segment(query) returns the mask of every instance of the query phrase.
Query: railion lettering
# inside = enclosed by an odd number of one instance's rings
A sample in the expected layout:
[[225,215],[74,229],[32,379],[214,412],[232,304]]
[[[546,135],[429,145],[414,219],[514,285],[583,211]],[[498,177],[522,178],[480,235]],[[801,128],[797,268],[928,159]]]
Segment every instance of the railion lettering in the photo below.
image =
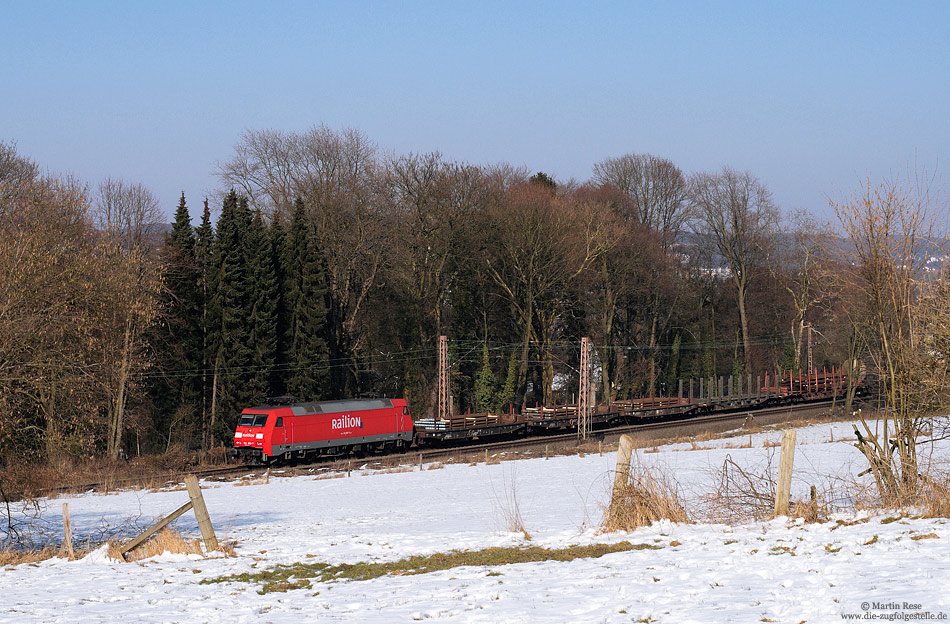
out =
[[340,417],[331,419],[331,429],[339,429],[362,428],[361,417],[354,417],[350,415],[344,415]]

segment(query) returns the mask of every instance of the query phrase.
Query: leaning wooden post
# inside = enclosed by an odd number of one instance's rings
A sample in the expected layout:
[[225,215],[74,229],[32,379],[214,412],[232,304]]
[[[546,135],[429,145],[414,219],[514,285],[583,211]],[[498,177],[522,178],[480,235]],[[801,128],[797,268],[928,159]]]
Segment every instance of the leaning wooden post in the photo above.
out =
[[608,525],[612,526],[616,524],[617,516],[619,513],[620,507],[629,478],[629,472],[633,446],[633,441],[631,437],[627,435],[621,435],[619,442],[618,453],[616,466],[615,479],[609,511],[608,512]]
[[196,475],[188,475],[185,479],[185,484],[189,494],[195,515],[201,532],[205,547],[208,552],[218,550],[218,544],[203,497]]
[[71,523],[68,503],[63,503],[62,509],[64,533],[64,546],[69,560],[73,560],[75,557],[71,528]]
[[789,509],[789,502],[791,481],[794,457],[795,444],[797,432],[793,429],[787,429],[783,431],[778,479],[776,491],[775,506],[774,516],[787,516]]

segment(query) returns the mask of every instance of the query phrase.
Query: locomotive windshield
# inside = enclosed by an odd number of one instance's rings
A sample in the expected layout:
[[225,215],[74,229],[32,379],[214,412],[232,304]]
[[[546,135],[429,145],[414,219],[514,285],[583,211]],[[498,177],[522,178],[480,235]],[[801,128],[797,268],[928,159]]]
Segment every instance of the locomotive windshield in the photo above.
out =
[[267,414],[243,414],[239,421],[238,426],[253,427],[264,427],[267,418]]

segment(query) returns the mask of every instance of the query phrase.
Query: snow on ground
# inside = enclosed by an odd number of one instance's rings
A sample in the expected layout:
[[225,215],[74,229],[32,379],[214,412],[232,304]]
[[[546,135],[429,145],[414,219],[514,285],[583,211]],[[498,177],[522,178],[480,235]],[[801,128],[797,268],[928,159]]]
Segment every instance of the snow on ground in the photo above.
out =
[[[204,494],[217,534],[238,541],[236,558],[202,558],[167,554],[139,563],[116,563],[99,550],[79,561],[55,560],[0,569],[0,622],[297,622],[301,621],[398,622],[423,620],[465,622],[839,622],[848,614],[903,618],[902,613],[950,614],[950,524],[942,519],[894,519],[885,515],[849,517],[847,523],[804,524],[782,519],[739,526],[663,523],[629,533],[603,534],[598,529],[612,480],[615,452],[524,460],[389,473],[356,471],[344,478],[271,477],[269,484],[203,483]],[[258,583],[198,583],[203,579],[263,569],[278,563],[389,560],[456,549],[528,545],[554,547],[623,540],[660,547],[612,554],[597,559],[459,568],[424,575],[390,576],[367,581],[314,582],[312,588],[260,595]],[[745,467],[765,466],[781,433],[767,431],[750,435],[638,450],[636,460],[676,476],[688,500],[710,491],[726,455]],[[89,494],[47,501],[44,514],[56,522],[62,502],[69,502],[76,542],[106,526],[121,527],[136,518],[141,524],[171,511],[187,500],[186,491],[132,491],[109,495]],[[794,495],[800,496],[824,474],[850,475],[863,469],[863,460],[847,438],[853,434],[849,423],[813,425],[799,430]],[[531,541],[506,525],[516,499]],[[183,534],[198,536],[195,518],[189,513],[173,525]]]

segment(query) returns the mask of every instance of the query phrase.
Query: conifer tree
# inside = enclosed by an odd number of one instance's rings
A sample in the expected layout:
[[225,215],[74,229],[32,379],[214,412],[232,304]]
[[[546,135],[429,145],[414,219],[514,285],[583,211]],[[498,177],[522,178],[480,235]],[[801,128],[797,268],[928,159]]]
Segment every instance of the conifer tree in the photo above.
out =
[[[272,247],[267,227],[259,210],[254,213],[247,237],[247,245],[249,266],[248,299],[248,346],[251,351],[251,368],[248,373],[247,388],[251,402],[258,403],[264,401],[267,396],[271,395],[271,378],[275,361],[277,334],[277,296],[278,292],[273,263]],[[241,198],[242,205],[246,207],[246,198]]]
[[496,398],[496,412],[504,413],[513,399],[515,394],[515,387],[517,376],[517,362],[516,355],[514,352],[509,361],[506,377],[503,385]]
[[251,397],[246,382],[253,358],[249,337],[250,269],[248,239],[252,221],[250,211],[233,190],[224,199],[217,227],[209,314],[214,322],[214,330],[210,338],[214,355],[212,363],[212,392],[210,422],[213,438],[224,439],[233,427],[240,410],[247,406]]
[[289,258],[287,247],[287,233],[279,212],[275,212],[269,230],[271,246],[272,262],[275,277],[276,289],[276,349],[273,372],[271,378],[271,392],[276,396],[287,394],[286,379],[289,374],[288,354],[291,336],[289,312],[287,303],[288,283],[288,270],[286,264]]
[[197,381],[199,385],[199,415],[201,424],[202,448],[208,449],[210,445],[210,416],[212,389],[211,382],[215,351],[212,338],[216,333],[216,326],[210,313],[214,268],[215,232],[212,224],[208,200],[205,198],[200,226],[195,229],[194,255],[198,273],[198,282],[197,291],[199,307],[197,311],[200,340],[198,357],[196,358],[200,365]]
[[199,271],[195,256],[195,234],[187,207],[185,197],[182,193],[171,230],[167,236],[161,255],[164,270],[165,284],[162,305],[166,322],[156,332],[155,348],[161,374],[153,376],[152,395],[162,422],[157,423],[160,431],[167,432],[166,444],[171,442],[171,428],[189,435],[196,422],[195,405],[199,397],[200,385],[193,373],[201,366],[201,347]]
[[490,364],[487,342],[483,344],[483,360],[482,367],[476,376],[474,392],[475,406],[476,411],[480,413],[484,413],[492,411],[495,379]]
[[288,252],[285,264],[287,274],[285,283],[289,323],[287,391],[300,399],[314,400],[326,396],[329,392],[328,348],[325,338],[325,330],[327,311],[324,303],[326,294],[326,278],[324,260],[320,252],[315,234],[307,218],[304,203],[298,199],[293,214],[287,248]]

